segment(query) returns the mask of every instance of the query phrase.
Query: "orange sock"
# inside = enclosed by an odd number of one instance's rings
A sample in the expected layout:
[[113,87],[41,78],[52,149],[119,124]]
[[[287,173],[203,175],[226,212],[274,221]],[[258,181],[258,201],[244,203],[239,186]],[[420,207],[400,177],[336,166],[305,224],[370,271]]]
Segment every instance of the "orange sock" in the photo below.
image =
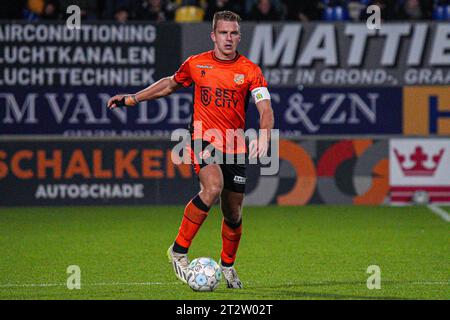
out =
[[240,221],[238,224],[230,226],[224,219],[222,222],[222,241],[223,247],[222,245],[221,260],[222,264],[226,265],[230,265],[234,264],[242,232],[242,224]]
[[198,195],[189,202],[185,208],[184,214],[179,230],[178,234],[175,241],[177,244],[185,249],[185,252],[179,252],[182,253],[186,253],[188,248],[190,247],[192,241],[208,214],[209,209],[203,202]]

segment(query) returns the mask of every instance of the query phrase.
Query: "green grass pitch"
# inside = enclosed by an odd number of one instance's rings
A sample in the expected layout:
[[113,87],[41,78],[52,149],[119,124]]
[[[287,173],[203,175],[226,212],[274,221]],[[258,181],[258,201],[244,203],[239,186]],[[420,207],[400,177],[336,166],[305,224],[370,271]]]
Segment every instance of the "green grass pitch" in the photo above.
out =
[[[0,299],[257,299],[450,299],[449,281],[450,257],[449,224],[425,207],[366,207],[344,206],[264,207],[245,207],[242,238],[236,266],[245,288],[241,290],[229,290],[222,282],[216,291],[211,293],[197,293],[177,280],[166,257],[166,251],[176,235],[184,207],[86,207],[0,208]],[[221,213],[216,205],[193,241],[189,257],[210,256],[218,261],[221,247],[220,225]],[[78,265],[81,270],[81,290],[70,290],[65,286],[69,275],[66,271],[69,265]],[[369,276],[366,269],[371,265],[378,265],[381,270],[381,289],[368,290],[366,283]]]

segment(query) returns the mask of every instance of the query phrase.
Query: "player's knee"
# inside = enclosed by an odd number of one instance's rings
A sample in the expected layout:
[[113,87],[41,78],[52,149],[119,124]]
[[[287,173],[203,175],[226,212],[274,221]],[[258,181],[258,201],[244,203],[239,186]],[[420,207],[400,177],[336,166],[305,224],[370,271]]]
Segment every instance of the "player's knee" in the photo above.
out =
[[212,199],[216,200],[219,198],[223,188],[223,186],[221,183],[217,183],[207,187],[205,190],[205,191]]
[[222,208],[224,214],[224,218],[228,224],[233,225],[238,225],[241,223],[242,217],[241,211],[239,207],[235,208],[225,208],[227,209]]
[[242,221],[241,217],[236,218],[228,217],[224,217],[224,221],[225,223],[230,229],[238,231],[239,227],[242,225]]
[[201,193],[201,196],[204,200],[207,205],[211,206],[215,204],[219,198],[223,188],[223,184],[218,181],[216,182],[218,183],[211,183],[203,186]]

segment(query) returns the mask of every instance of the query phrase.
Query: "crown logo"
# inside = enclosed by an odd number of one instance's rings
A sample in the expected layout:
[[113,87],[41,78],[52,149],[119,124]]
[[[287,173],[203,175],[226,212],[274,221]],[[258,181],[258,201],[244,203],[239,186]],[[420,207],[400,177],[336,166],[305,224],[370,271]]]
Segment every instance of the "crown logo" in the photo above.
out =
[[426,167],[425,164],[429,157],[423,150],[421,146],[416,146],[414,152],[408,158],[414,163],[411,167],[406,167],[405,164],[406,156],[401,154],[398,150],[394,148],[394,152],[396,156],[402,170],[405,176],[433,176],[435,172],[438,167],[444,152],[444,148],[440,149],[440,151],[431,157],[433,163],[433,167]]

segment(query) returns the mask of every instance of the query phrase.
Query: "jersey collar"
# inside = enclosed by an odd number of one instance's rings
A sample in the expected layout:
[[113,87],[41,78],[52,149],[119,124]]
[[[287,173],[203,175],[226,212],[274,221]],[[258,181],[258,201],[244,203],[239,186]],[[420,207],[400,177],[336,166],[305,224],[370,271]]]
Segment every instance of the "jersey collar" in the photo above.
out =
[[211,53],[213,59],[218,62],[226,64],[231,64],[235,62],[239,59],[240,55],[239,52],[236,51],[236,57],[231,60],[224,60],[217,57],[216,56],[214,52],[214,50],[212,50]]

